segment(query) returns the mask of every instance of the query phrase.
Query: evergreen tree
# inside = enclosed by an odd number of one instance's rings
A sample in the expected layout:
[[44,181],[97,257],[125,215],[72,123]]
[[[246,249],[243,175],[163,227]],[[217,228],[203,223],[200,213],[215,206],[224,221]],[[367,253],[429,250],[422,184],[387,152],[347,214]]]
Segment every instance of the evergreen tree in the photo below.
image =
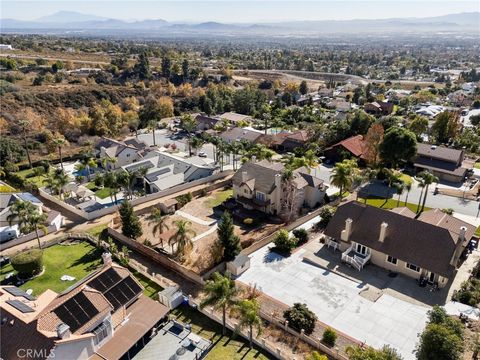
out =
[[143,232],[142,231],[142,227],[139,220],[138,216],[134,212],[133,206],[126,200],[124,200],[120,207],[119,211],[122,223],[122,234],[130,238],[135,239],[141,236]]
[[161,68],[162,76],[167,79],[169,79],[171,74],[171,59],[167,56],[165,56],[162,60]]
[[139,78],[143,80],[150,79],[151,77],[151,73],[149,61],[146,52],[141,52],[143,53],[140,53],[138,61],[135,67],[138,74]]
[[299,90],[302,95],[304,95],[308,93],[308,86],[306,81],[304,79],[300,84]]
[[239,237],[234,234],[233,220],[231,216],[228,212],[224,212],[220,221],[218,227],[217,231],[219,239],[224,249],[224,260],[229,261],[233,260],[241,251],[240,241]]
[[188,80],[189,76],[189,63],[187,59],[184,59],[182,63],[182,71],[183,81]]

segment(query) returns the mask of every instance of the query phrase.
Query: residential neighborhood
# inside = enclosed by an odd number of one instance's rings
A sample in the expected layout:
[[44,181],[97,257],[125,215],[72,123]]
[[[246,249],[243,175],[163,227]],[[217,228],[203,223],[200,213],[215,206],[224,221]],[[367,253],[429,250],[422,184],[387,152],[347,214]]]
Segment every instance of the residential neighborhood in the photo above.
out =
[[78,3],[61,1],[26,5],[23,13],[7,0],[0,33],[0,352],[0,359],[125,360],[269,360],[478,360],[480,353],[480,114],[479,11],[470,4],[456,4],[456,13],[444,2],[421,1],[409,4],[359,1],[354,3],[273,1],[244,3],[228,2],[148,2],[91,3],[86,11]]

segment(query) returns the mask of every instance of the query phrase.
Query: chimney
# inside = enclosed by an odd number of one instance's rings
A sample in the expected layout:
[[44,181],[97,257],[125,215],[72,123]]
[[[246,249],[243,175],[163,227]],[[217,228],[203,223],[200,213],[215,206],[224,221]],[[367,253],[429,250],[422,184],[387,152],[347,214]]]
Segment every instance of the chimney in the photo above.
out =
[[274,179],[274,183],[276,188],[281,188],[282,179],[282,175],[280,173],[276,173],[278,174],[275,174]]
[[110,252],[105,252],[102,254],[102,258],[104,266],[110,266],[112,263],[112,256]]
[[246,182],[248,178],[248,174],[247,171],[242,171],[241,176],[242,183],[245,183]]
[[345,228],[341,233],[341,239],[346,242],[348,242],[350,237],[353,220],[351,218],[347,218],[345,222]]
[[386,233],[388,227],[388,223],[384,222],[382,222],[382,224],[380,226],[380,231],[379,238],[378,240],[383,243],[385,239]]
[[463,227],[460,227],[459,239],[463,242],[467,241],[466,240],[466,234],[467,228],[465,226],[461,226]]
[[57,327],[57,337],[60,339],[68,339],[71,335],[70,327],[64,323],[60,323]]

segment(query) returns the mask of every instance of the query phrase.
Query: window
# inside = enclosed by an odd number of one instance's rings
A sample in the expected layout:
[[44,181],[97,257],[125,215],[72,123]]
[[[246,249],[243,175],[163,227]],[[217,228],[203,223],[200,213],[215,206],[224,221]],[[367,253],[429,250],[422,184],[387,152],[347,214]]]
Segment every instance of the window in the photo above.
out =
[[387,255],[387,262],[393,264],[393,265],[397,265],[397,258],[395,258],[389,255]]
[[358,254],[365,255],[367,254],[367,247],[364,247],[366,246],[360,244],[356,244],[356,251]]
[[260,192],[257,191],[256,194],[256,199],[260,201],[265,201],[266,199],[266,195],[264,193]]
[[411,270],[416,272],[420,272],[420,267],[419,267],[416,265],[410,263],[406,263],[406,268],[410,269]]
[[95,334],[94,343],[97,345],[103,341],[103,340],[109,336],[110,322],[106,320],[96,328],[93,330],[94,336]]

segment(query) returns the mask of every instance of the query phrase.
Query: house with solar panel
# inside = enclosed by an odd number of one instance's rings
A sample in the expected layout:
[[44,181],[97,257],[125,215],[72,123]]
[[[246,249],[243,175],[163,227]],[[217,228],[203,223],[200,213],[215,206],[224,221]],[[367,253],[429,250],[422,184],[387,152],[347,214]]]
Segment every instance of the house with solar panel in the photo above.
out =
[[0,358],[7,359],[34,358],[39,359],[129,359],[143,347],[157,327],[164,322],[169,309],[165,306],[144,295],[142,286],[127,269],[112,263],[110,253],[104,253],[104,267],[83,279],[59,295],[50,289],[35,297],[14,286],[0,286],[1,323],[0,328]]
[[132,173],[136,173],[138,176],[137,183],[143,184],[147,193],[155,193],[172,187],[177,185],[207,177],[213,174],[216,169],[213,160],[197,156],[185,157],[158,150],[148,152],[142,160],[122,167],[123,170]]

